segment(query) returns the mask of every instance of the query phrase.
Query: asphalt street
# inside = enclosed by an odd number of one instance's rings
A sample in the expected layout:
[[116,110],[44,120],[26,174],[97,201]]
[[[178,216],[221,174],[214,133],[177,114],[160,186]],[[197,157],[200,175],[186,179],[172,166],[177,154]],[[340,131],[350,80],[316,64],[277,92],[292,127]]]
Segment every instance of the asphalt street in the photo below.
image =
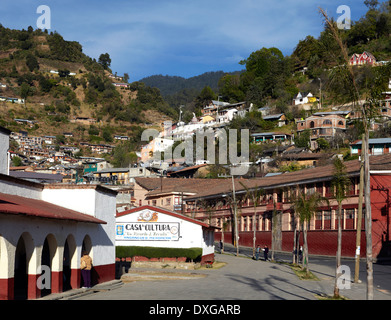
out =
[[[241,248],[239,258],[230,253],[232,248],[226,248],[226,254],[216,254],[216,261],[227,262],[226,266],[219,269],[191,270],[164,270],[168,273],[173,272],[202,275],[203,277],[180,279],[155,280],[143,281],[139,279],[129,283],[124,283],[111,290],[93,290],[84,294],[72,297],[69,299],[82,300],[188,300],[317,300],[319,296],[332,295],[334,286],[335,260],[323,257],[310,257],[310,270],[318,277],[320,281],[310,281],[300,280],[287,264],[264,261],[256,261],[252,259],[252,248]],[[391,265],[374,264],[374,279],[375,289],[374,296],[376,300],[391,300]],[[345,283],[346,288],[341,290],[341,295],[352,300],[366,300],[366,275],[365,262],[362,262],[360,268],[360,279],[362,283]],[[354,276],[354,259],[344,259],[342,264],[350,267],[352,279]],[[290,254],[276,253],[275,257],[277,261],[290,261]]]

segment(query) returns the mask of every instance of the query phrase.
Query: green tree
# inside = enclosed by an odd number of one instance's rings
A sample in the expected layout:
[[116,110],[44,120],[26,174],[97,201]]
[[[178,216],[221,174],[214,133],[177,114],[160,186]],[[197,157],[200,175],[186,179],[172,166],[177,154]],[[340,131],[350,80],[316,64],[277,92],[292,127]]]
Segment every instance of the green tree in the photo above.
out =
[[32,91],[30,86],[25,82],[23,82],[20,88],[20,95],[23,100],[24,98],[24,104],[26,107],[26,101],[28,96],[31,95]]
[[274,98],[278,98],[279,94],[283,91],[285,85],[285,81],[290,75],[290,66],[289,59],[285,59],[280,49],[274,48],[263,48],[250,54],[250,56],[239,63],[246,66],[246,71],[241,76],[241,85],[242,85],[247,97],[247,101],[250,101],[259,106],[264,104],[264,99],[268,97]]
[[364,3],[370,10],[376,10],[377,6],[378,8],[379,2],[378,0],[377,0],[365,0]]
[[22,166],[23,164],[22,159],[20,157],[16,156],[15,155],[12,159],[12,165],[16,167]]
[[300,148],[309,148],[310,146],[310,137],[311,133],[310,130],[306,129],[299,135],[295,137],[294,141],[296,146]]
[[296,191],[292,193],[292,206],[295,212],[299,218],[300,223],[301,223],[304,236],[303,251],[303,267],[306,271],[308,275],[309,273],[308,248],[307,231],[309,227],[309,223],[319,209],[327,200],[323,198],[320,194],[316,192],[309,194],[303,193],[298,187]]
[[137,156],[133,150],[134,150],[132,143],[129,141],[126,142],[121,144],[117,146],[114,150],[113,158],[113,162],[112,162],[115,168],[128,167],[129,167],[129,165],[137,162]]
[[109,54],[107,53],[103,54],[102,53],[99,57],[98,63],[102,65],[102,67],[106,70],[110,67],[111,63],[111,59]]
[[30,54],[28,54],[26,58],[26,64],[27,66],[31,72],[35,70],[35,69],[39,69],[39,65],[38,61],[34,55]]
[[201,91],[199,95],[196,98],[196,106],[202,108],[204,108],[210,101],[215,99],[216,98],[216,94],[214,92],[209,86],[205,86]]
[[232,103],[244,101],[246,97],[245,93],[242,90],[240,78],[240,75],[236,75],[226,74],[220,79],[218,83],[219,93],[222,97],[223,102],[224,101],[228,101]]
[[111,142],[113,141],[112,132],[111,128],[107,127],[106,126],[103,130],[102,134],[103,138],[105,141],[106,142]]
[[320,138],[316,140],[317,144],[318,144],[318,148],[321,150],[326,150],[330,148],[330,143],[324,138]]
[[296,68],[300,68],[308,66],[310,62],[312,57],[318,55],[319,47],[318,40],[316,39],[312,36],[307,36],[304,40],[300,40],[295,49],[292,55],[294,63],[296,67]]

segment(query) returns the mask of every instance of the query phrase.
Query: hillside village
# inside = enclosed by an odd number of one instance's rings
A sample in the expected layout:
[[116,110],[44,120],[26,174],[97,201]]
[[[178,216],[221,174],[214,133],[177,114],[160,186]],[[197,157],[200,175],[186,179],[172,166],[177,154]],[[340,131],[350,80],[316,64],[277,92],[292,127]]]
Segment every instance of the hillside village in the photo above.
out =
[[[80,43],[64,40],[60,34],[29,27],[25,30],[12,30],[0,25],[0,211],[6,230],[0,231],[0,299],[32,299],[71,288],[80,288],[80,256],[83,251],[94,252],[95,283],[112,280],[118,271],[118,263],[145,257],[138,253],[139,247],[145,250],[145,242],[172,255],[149,258],[210,264],[214,262],[214,241],[252,248],[258,243],[270,246],[271,250],[290,253],[304,243],[302,231],[309,232],[308,253],[316,255],[334,256],[337,249],[337,231],[340,226],[344,237],[342,256],[352,258],[356,255],[356,234],[362,234],[361,255],[366,255],[365,227],[361,224],[368,208],[372,208],[373,255],[376,259],[391,258],[390,224],[391,150],[391,55],[387,45],[391,44],[391,8],[373,8],[344,35],[350,59],[336,53],[338,46],[327,25],[317,40],[312,35],[300,41],[291,56],[284,56],[278,48],[261,48],[239,63],[245,67],[241,72],[224,73],[212,88],[205,84],[201,90],[190,88],[174,89],[160,83],[169,94],[161,95],[159,80],[170,81],[169,77],[153,77],[157,85],[149,87],[147,79],[129,83],[129,74],[119,75],[111,69],[110,54],[102,53],[98,60],[84,55]],[[156,238],[135,235],[132,249],[124,225],[157,223],[159,215],[170,221],[161,228],[171,231]],[[295,201],[302,194],[304,201],[316,193],[324,200],[304,223],[299,216]],[[360,174],[364,154],[370,154],[370,203],[361,203]],[[36,288],[35,283],[40,274],[30,263],[51,265],[52,288],[46,292]],[[335,193],[336,166],[341,162],[348,182],[342,205]],[[249,131],[249,158],[238,163],[229,157],[227,161],[219,156],[236,148],[237,154],[242,153],[244,132]],[[374,23],[376,32],[362,40],[360,27],[374,17],[389,24]],[[227,147],[222,136],[233,131],[239,133],[239,139]],[[365,120],[369,128],[369,150],[362,149]],[[356,83],[346,83],[346,72],[351,70]],[[240,174],[232,174],[237,167],[246,169]],[[194,155],[203,150],[203,159]],[[214,151],[215,158],[208,156],[209,150]],[[197,145],[199,135],[204,144]]]

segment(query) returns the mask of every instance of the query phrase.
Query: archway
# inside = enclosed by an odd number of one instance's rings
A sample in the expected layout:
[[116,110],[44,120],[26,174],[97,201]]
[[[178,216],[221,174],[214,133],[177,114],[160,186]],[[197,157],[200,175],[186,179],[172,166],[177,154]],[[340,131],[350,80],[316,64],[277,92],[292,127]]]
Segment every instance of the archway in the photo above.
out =
[[[82,247],[81,255],[83,255],[85,253],[89,255],[92,259],[92,262],[93,260],[92,243],[91,239],[89,235],[86,235],[83,240]],[[94,273],[94,270],[92,270],[91,273],[91,282],[94,283],[96,282],[96,278],[97,278]],[[84,286],[83,276],[82,278],[81,276],[81,282],[80,286]]]
[[92,243],[91,239],[89,235],[86,235],[83,240],[82,247],[82,253],[85,252],[91,256],[92,258]]
[[41,261],[41,278],[40,276],[41,281],[40,286],[41,284],[41,297],[47,296],[47,295],[51,294],[52,290],[52,264],[53,258],[57,249],[57,245],[54,236],[50,234],[45,239],[42,250]]
[[25,242],[22,236],[21,236],[18,241],[15,253],[14,276],[14,300],[26,300],[28,296],[28,287],[27,258],[26,247]]
[[65,242],[64,246],[63,261],[63,291],[71,290],[74,286],[74,282],[72,278],[72,269],[75,265],[77,263],[75,260],[76,245],[74,237],[71,235],[69,235]]

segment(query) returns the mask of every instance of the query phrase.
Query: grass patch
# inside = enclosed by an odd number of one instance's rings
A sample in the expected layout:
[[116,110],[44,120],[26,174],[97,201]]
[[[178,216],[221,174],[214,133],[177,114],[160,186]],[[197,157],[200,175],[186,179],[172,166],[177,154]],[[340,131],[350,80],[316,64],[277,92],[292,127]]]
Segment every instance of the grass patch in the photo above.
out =
[[327,300],[350,300],[345,297],[341,296],[340,296],[337,298],[333,296],[327,295],[315,295],[315,297],[319,300],[324,300],[322,301]]
[[126,246],[116,246],[116,258],[124,258],[137,256],[141,256],[149,258],[174,258],[185,257],[190,260],[201,260],[202,248],[190,248],[186,249],[180,248],[170,248],[148,247]]
[[206,265],[203,265],[196,269],[199,270],[206,270],[215,269],[219,269],[225,266],[228,263],[218,261],[214,261],[211,267],[207,267]]
[[319,277],[318,279],[311,271],[308,272],[303,268],[299,265],[295,264],[290,264],[291,269],[293,270],[298,277],[298,278],[302,280],[306,280],[319,281]]

